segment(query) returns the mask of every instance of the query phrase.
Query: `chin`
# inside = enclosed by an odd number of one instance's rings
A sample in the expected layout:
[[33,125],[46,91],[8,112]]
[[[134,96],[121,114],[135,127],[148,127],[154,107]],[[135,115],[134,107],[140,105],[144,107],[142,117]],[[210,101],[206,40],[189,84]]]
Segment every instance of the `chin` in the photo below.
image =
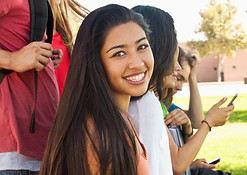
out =
[[136,93],[132,93],[131,97],[132,96],[137,96],[135,97],[140,96],[141,96],[147,92],[147,88],[143,89],[141,89],[134,92]]

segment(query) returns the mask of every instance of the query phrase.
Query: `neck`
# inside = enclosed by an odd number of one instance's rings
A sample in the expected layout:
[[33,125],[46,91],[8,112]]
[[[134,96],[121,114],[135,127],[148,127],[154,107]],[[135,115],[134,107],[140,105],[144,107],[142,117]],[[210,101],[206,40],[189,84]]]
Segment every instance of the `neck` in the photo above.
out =
[[130,100],[130,96],[115,96],[116,102],[117,103],[122,114],[124,114],[123,117],[124,117],[128,116],[125,114],[128,114],[128,109]]

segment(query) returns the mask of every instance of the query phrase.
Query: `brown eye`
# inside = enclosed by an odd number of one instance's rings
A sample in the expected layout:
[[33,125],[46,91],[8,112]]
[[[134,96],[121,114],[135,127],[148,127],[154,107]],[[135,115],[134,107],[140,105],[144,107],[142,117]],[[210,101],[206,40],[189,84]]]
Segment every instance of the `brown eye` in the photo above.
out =
[[125,55],[125,52],[121,51],[120,51],[116,53],[111,57],[121,57]]
[[140,45],[138,48],[138,50],[143,50],[147,48],[149,46],[146,44],[142,44],[144,45]]

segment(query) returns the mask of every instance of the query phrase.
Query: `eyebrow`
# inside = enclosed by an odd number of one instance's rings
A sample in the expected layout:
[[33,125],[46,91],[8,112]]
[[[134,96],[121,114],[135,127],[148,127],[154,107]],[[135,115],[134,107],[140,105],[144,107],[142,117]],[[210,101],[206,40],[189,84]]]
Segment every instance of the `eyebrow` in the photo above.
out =
[[[122,44],[124,45],[119,45],[111,47],[109,50],[108,49],[106,53],[110,52],[111,50],[119,48],[123,48],[127,46],[126,44]],[[137,44],[141,42],[142,41],[147,39],[148,38],[145,37],[141,38],[134,43]]]

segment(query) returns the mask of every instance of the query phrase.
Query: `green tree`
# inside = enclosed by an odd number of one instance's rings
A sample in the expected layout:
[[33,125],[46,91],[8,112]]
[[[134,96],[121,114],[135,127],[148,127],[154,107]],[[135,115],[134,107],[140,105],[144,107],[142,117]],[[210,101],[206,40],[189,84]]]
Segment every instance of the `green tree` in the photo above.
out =
[[219,60],[218,64],[217,73],[219,83],[221,80],[221,76],[222,68],[224,61],[225,57],[232,58],[235,54],[238,49],[243,49],[247,48],[247,36],[241,24],[234,24],[234,18],[237,11],[237,7],[231,4],[230,0],[225,3],[217,3],[217,0],[211,0],[207,7],[206,7],[204,11],[200,11],[201,20],[200,27],[194,32],[204,34],[205,39],[197,41],[193,40],[186,43],[191,49],[197,49],[202,57],[207,56],[214,54],[215,58]]

